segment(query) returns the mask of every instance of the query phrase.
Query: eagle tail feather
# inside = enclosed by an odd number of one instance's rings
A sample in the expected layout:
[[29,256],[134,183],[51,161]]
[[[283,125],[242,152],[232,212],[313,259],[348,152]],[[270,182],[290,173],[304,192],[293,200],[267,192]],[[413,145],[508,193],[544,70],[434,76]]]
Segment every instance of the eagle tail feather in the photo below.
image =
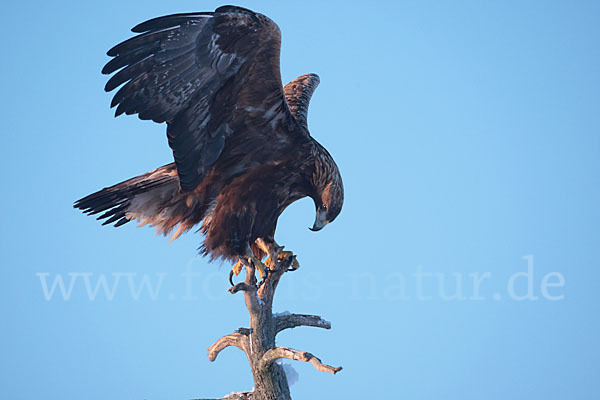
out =
[[175,239],[198,223],[198,215],[194,210],[195,202],[188,199],[188,195],[180,193],[178,175],[174,164],[172,163],[89,195],[75,202],[74,206],[89,215],[101,214],[96,218],[103,221],[102,225],[114,224],[115,227],[119,227],[135,219],[139,221],[138,227],[149,225],[155,227],[158,233],[166,235],[179,225],[171,240]]

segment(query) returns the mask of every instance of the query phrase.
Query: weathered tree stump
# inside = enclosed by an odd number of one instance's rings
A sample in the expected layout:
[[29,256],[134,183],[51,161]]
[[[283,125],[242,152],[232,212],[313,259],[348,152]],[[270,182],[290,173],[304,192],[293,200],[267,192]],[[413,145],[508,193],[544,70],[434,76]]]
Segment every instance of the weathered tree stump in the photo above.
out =
[[333,367],[322,363],[320,359],[308,352],[296,350],[285,347],[276,347],[275,342],[276,335],[283,330],[300,326],[309,326],[330,329],[332,324],[318,316],[299,314],[273,315],[272,310],[273,299],[279,280],[288,269],[296,256],[292,256],[278,262],[259,287],[256,279],[254,266],[246,267],[246,281],[237,284],[228,290],[233,294],[243,291],[246,306],[250,316],[250,328],[241,328],[232,333],[221,338],[208,348],[208,357],[210,361],[215,361],[219,353],[228,346],[236,346],[246,354],[251,368],[255,384],[253,391],[233,394],[223,399],[280,400],[286,400],[291,399],[287,378],[282,366],[275,362],[279,359],[284,358],[308,362],[314,365],[317,370],[334,374],[340,371],[343,367]]

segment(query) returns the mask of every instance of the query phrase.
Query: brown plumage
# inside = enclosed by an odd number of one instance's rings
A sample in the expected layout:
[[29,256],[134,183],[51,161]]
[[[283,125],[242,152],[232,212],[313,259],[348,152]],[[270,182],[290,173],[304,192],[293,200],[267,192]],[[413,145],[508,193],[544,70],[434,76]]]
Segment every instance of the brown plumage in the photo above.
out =
[[314,200],[317,214],[313,230],[318,230],[338,216],[343,202],[343,188],[340,173],[330,154],[309,135],[306,120],[309,101],[320,80],[316,74],[304,75],[282,87],[279,69],[281,36],[278,26],[266,16],[239,7],[223,6],[212,12],[178,14],[152,19],[133,28],[138,35],[112,48],[107,54],[114,58],[102,69],[105,74],[115,73],[106,84],[106,90],[111,91],[122,85],[113,98],[112,106],[117,106],[116,114],[138,114],[139,118],[167,123],[167,135],[175,162],[100,191],[77,201],[74,206],[89,214],[103,213],[97,218],[119,226],[134,219],[154,227],[164,235],[175,229],[174,239],[201,222],[201,230],[205,235],[202,252],[212,258],[234,260],[250,256],[250,248],[259,259],[278,250],[274,237],[278,217],[289,204],[308,195]]

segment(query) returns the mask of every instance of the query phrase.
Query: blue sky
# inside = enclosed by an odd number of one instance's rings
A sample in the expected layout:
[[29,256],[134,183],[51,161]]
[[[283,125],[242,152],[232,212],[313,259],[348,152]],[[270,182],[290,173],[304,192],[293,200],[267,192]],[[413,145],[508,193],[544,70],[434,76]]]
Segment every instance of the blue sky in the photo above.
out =
[[[339,219],[318,234],[308,231],[315,214],[310,199],[297,202],[281,216],[276,239],[298,254],[302,269],[283,278],[274,310],[318,314],[333,322],[332,331],[302,328],[280,334],[278,344],[311,351],[328,363],[345,367],[337,376],[317,372],[311,365],[293,362],[300,380],[291,387],[294,399],[335,397],[362,398],[390,396],[409,399],[598,399],[599,326],[598,287],[600,132],[600,7],[597,2],[367,2],[247,1],[238,4],[269,15],[283,30],[282,75],[285,82],[307,72],[317,72],[322,80],[308,111],[310,132],[333,153],[345,179],[346,201]],[[242,297],[226,294],[228,265],[209,264],[195,255],[201,236],[190,232],[170,245],[150,229],[104,227],[70,207],[79,197],[172,161],[163,126],[129,117],[113,118],[100,69],[108,60],[105,51],[131,34],[127,31],[137,23],[162,14],[216,9],[218,2],[107,1],[101,2],[13,2],[3,6],[0,114],[5,141],[0,150],[2,189],[0,324],[0,397],[16,399],[184,399],[221,396],[253,387],[244,354],[229,348],[213,363],[208,362],[206,348],[218,338],[248,323]],[[59,276],[74,288],[66,300],[58,290],[46,297],[42,283],[50,285]],[[92,301],[85,285],[87,278],[92,289],[103,276],[111,286],[118,280],[112,300],[101,288]],[[135,295],[144,277],[153,285],[155,297],[144,287]],[[186,270],[196,275],[186,281]]]

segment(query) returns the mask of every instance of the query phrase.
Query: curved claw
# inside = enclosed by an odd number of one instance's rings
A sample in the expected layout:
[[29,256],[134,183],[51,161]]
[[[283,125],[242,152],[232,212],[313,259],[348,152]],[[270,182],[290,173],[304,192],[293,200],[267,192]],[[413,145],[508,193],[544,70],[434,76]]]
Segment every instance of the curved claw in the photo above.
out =
[[264,271],[264,277],[257,283],[257,287],[260,288],[265,282],[273,271],[267,267]]
[[291,272],[295,271],[299,269],[299,264],[295,256],[294,257],[293,255],[294,259],[291,264],[291,265],[287,270],[287,272]]
[[229,281],[232,287],[236,285],[234,283],[233,280],[234,273],[233,269],[232,269],[229,274]]

